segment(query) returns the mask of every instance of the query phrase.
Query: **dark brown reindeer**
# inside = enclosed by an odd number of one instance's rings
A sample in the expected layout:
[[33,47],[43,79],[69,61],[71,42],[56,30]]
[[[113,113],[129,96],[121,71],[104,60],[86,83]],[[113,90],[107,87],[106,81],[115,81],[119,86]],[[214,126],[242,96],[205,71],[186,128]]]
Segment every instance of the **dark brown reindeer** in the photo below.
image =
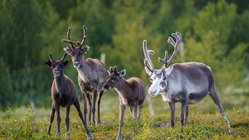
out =
[[171,114],[171,126],[173,127],[175,124],[175,102],[181,102],[181,124],[184,125],[187,123],[188,112],[189,104],[197,103],[203,99],[207,95],[211,96],[211,97],[218,108],[227,125],[230,133],[232,129],[222,106],[219,98],[216,91],[214,82],[214,78],[210,67],[204,64],[196,62],[177,63],[170,65],[172,60],[176,56],[179,45],[182,41],[182,36],[177,31],[176,33],[172,33],[172,35],[176,40],[175,42],[170,36],[168,39],[168,43],[174,47],[174,51],[172,55],[168,60],[167,55],[167,51],[165,51],[165,57],[162,59],[158,57],[158,61],[164,64],[160,69],[155,69],[151,60],[149,56],[154,54],[154,50],[147,50],[147,42],[145,39],[143,42],[143,50],[145,58],[144,61],[146,73],[150,76],[151,85],[148,91],[151,96],[156,96],[160,93],[164,101],[168,101],[170,106]]
[[118,134],[116,139],[118,140],[122,139],[122,134],[121,134],[123,123],[124,125],[124,115],[126,107],[127,106],[129,107],[133,117],[135,118],[139,118],[140,110],[143,106],[143,103],[145,99],[145,90],[144,86],[142,82],[139,78],[133,77],[126,80],[125,81],[124,77],[126,74],[126,70],[118,71],[116,67],[110,67],[108,73],[109,73],[109,77],[108,78],[103,86],[104,91],[105,90],[109,90],[113,88],[118,92],[120,101],[120,108],[119,125]]
[[49,55],[49,59],[46,63],[51,69],[53,73],[54,79],[51,88],[52,108],[52,110],[50,118],[50,123],[47,134],[50,135],[51,126],[53,121],[55,112],[56,112],[57,120],[57,135],[60,135],[60,124],[61,120],[60,113],[60,106],[65,107],[66,107],[66,116],[65,120],[67,132],[69,132],[69,116],[70,106],[73,105],[75,106],[78,112],[78,114],[83,124],[83,126],[85,130],[86,135],[88,139],[92,139],[92,137],[91,133],[88,129],[86,123],[86,122],[83,117],[82,113],[80,109],[80,106],[77,95],[77,91],[74,82],[67,76],[63,73],[63,69],[68,63],[68,61],[65,61],[66,54],[59,60],[55,60],[52,58],[52,54]]
[[75,42],[71,40],[70,31],[71,31],[70,27],[68,28],[67,35],[67,40],[64,39],[63,42],[69,44],[69,48],[64,48],[64,50],[67,54],[71,56],[71,59],[73,63],[73,65],[76,69],[78,73],[78,83],[80,87],[82,94],[84,102],[84,118],[86,119],[87,108],[86,105],[86,100],[88,101],[89,109],[89,122],[91,122],[91,114],[92,116],[92,124],[95,125],[95,106],[97,101],[98,103],[98,123],[100,123],[101,122],[100,117],[100,104],[101,98],[103,94],[102,86],[106,79],[108,75],[104,67],[103,63],[96,59],[88,58],[84,58],[84,56],[87,52],[88,51],[88,47],[83,45],[86,40],[87,36],[87,30],[86,26],[83,26],[83,38],[81,42],[77,41],[78,42]]

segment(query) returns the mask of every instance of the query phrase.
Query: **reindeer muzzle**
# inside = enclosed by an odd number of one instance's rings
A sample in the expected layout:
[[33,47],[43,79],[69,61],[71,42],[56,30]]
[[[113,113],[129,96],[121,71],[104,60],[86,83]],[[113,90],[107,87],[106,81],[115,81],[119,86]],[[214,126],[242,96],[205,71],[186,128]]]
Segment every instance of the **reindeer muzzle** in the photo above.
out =
[[73,64],[75,68],[79,68],[80,66],[80,62],[78,61],[74,61],[74,63]]
[[59,77],[61,75],[60,71],[57,70],[55,71],[54,72],[55,77]]
[[148,91],[150,96],[152,97],[156,97],[157,95],[157,91],[156,90],[154,91],[148,90],[150,91]]

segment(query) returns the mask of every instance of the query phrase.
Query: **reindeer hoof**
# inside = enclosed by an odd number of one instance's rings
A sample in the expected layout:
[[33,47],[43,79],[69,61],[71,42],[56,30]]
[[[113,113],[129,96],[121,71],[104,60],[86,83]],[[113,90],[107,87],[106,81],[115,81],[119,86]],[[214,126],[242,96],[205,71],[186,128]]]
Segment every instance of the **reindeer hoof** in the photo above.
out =
[[71,138],[70,134],[71,133],[67,132],[66,137],[67,140],[70,140]]
[[229,134],[235,134],[236,132],[231,129],[228,130]]
[[166,127],[171,127],[171,123],[169,122],[165,122],[164,125]]
[[59,136],[61,135],[60,131],[57,131],[56,135]]
[[99,120],[98,119],[97,124],[101,124],[101,121]]
[[95,122],[92,122],[91,121],[90,126],[95,126]]
[[47,135],[50,136],[51,135],[50,132],[47,132]]
[[121,135],[119,138],[119,136],[115,139],[118,140],[122,140],[122,139]]
[[86,136],[88,140],[93,140],[93,138],[91,132],[88,132],[87,134],[86,132]]

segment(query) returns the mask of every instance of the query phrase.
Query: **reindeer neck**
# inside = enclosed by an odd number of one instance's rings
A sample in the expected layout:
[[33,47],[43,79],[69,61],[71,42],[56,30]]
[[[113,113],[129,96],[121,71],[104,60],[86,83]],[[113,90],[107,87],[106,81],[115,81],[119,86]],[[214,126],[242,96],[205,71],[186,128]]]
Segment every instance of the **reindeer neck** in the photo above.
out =
[[87,62],[85,58],[82,58],[80,62],[81,64],[80,69],[86,69],[90,68],[88,63]]
[[123,97],[125,97],[129,96],[130,90],[130,89],[129,85],[125,79],[121,79],[115,86],[115,88],[114,86],[115,90],[117,90],[119,95]]
[[89,82],[91,78],[92,72],[91,68],[87,62],[86,59],[82,58],[80,64],[81,62],[81,64],[80,68],[77,68],[78,73],[81,79],[85,82]]
[[57,91],[61,94],[61,90],[62,91],[64,90],[62,88],[64,87],[63,82],[64,84],[65,77],[63,73],[58,77],[55,77],[54,79]]

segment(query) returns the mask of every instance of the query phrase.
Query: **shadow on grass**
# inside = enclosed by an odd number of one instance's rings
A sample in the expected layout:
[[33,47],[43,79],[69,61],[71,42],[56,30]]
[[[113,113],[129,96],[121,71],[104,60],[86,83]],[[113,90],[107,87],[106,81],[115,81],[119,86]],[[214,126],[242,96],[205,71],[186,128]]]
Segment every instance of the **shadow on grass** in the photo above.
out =
[[249,125],[249,122],[240,122],[242,123],[238,123],[230,126],[234,127],[233,128],[243,127],[247,127],[248,129]]
[[248,128],[249,126],[249,122],[242,122],[234,125],[230,125],[232,126],[232,128],[244,127]]

